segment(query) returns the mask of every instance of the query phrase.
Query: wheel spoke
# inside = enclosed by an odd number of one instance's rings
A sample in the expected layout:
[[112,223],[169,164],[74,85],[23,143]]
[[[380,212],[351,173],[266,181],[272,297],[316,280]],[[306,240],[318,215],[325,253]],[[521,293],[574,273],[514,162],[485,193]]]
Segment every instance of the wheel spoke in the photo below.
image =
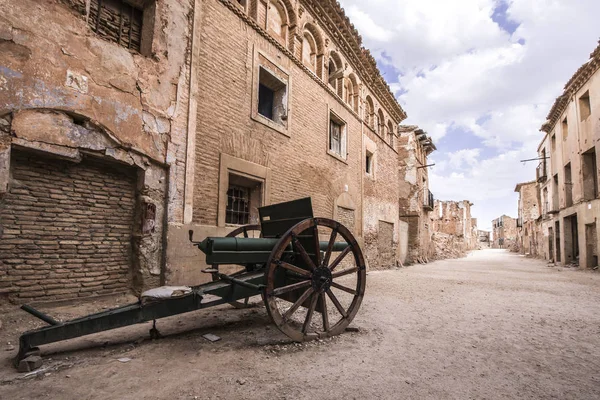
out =
[[330,270],[333,271],[345,257],[352,249],[351,245],[348,245],[337,257],[334,261],[329,267]]
[[315,292],[312,296],[311,302],[307,314],[302,330],[303,333],[306,334],[310,325],[315,308],[319,297]]
[[358,268],[356,267],[354,268],[345,270],[337,272],[332,274],[332,279],[338,278],[340,277],[354,273],[358,271]]
[[354,290],[341,285],[334,282],[331,282],[331,286],[348,293],[354,295],[355,295],[358,293]]
[[347,317],[347,313],[346,312],[340,303],[337,298],[329,288],[326,293],[330,298],[334,304],[340,314],[345,318]]
[[315,223],[313,230],[314,239],[315,253],[316,266],[320,266],[321,262],[320,242],[319,238],[318,229],[318,225]]
[[314,290],[312,287],[309,287],[292,306],[286,312],[283,316],[284,321],[289,319],[303,303],[307,300],[309,296],[313,294]]
[[294,235],[293,242],[294,240],[294,245],[296,249],[300,254],[305,263],[313,270],[316,268],[313,262],[304,248],[297,238]]
[[243,234],[244,238],[248,238],[248,232],[245,226],[243,229]]
[[311,285],[311,281],[307,280],[286,286],[274,289],[272,293],[273,296],[277,296],[286,293],[299,289],[305,288]]
[[303,276],[308,277],[312,276],[310,272],[296,266],[283,261],[274,261],[277,265],[283,268],[296,273]]
[[337,230],[334,229],[331,234],[327,249],[323,260],[323,265],[327,266],[329,263],[333,248],[337,235]]
[[322,309],[323,329],[326,333],[330,328],[328,315],[326,301],[326,297],[325,293],[321,293]]

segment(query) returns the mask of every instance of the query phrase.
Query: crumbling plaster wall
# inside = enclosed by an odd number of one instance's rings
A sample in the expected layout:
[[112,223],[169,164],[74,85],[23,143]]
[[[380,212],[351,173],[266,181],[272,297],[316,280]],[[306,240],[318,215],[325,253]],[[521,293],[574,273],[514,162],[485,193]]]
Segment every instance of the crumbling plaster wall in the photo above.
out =
[[432,231],[430,222],[429,211],[424,207],[425,199],[425,189],[428,189],[428,169],[423,167],[427,165],[427,157],[419,143],[416,139],[414,131],[402,132],[398,142],[399,197],[399,218],[408,224],[408,254],[406,259],[407,263],[426,262],[434,255],[434,247],[431,242]]
[[87,154],[135,166],[140,170],[136,215],[141,218],[141,205],[148,201],[156,206],[156,225],[153,233],[145,236],[135,231],[134,284],[139,290],[163,282],[164,224],[183,222],[186,151],[190,86],[191,37],[194,0],[156,1],[150,54],[141,55],[99,38],[89,28],[80,6],[85,0],[22,0],[18,1],[0,0],[0,116],[4,116],[4,136],[0,135],[0,194],[7,189],[11,145],[52,154],[75,161]]
[[[367,128],[365,132],[365,142],[376,144],[376,168],[373,176],[364,178],[363,200],[364,204],[363,218],[365,255],[370,269],[381,269],[396,266],[396,260],[400,258],[398,212],[399,184],[397,164],[398,156],[395,149],[379,138],[375,132]],[[392,234],[389,238],[384,232],[387,227],[392,228]],[[389,248],[389,251],[382,251],[382,248]]]
[[466,252],[477,248],[477,234],[476,219],[471,218],[471,208],[472,204],[469,200],[457,201],[444,201],[436,200],[434,206],[434,211],[430,213],[431,222],[433,231],[432,240],[434,243],[435,251],[434,258],[438,259],[443,258],[461,257]]

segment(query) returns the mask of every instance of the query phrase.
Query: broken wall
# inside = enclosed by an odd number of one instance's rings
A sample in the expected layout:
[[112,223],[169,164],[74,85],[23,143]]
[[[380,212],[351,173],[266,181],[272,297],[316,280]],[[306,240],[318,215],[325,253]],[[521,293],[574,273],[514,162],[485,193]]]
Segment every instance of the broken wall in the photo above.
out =
[[[133,168],[135,175],[134,225],[130,234],[132,243],[129,287],[139,291],[164,282],[164,243],[165,224],[183,221],[185,171],[190,85],[191,34],[194,1],[153,2],[145,10],[142,53],[103,39],[91,30],[86,0],[41,1],[27,0],[18,1],[0,0],[0,47],[2,54],[0,61],[0,138],[0,199],[7,196],[15,187],[12,174],[11,150],[15,149],[67,161],[76,165],[89,159],[96,159],[110,164],[111,168]],[[12,240],[32,240],[31,251],[36,251],[35,239],[24,239],[25,232],[15,233],[15,239],[5,234],[0,238],[0,246],[13,246]],[[54,295],[42,288],[38,299],[73,297],[74,292]],[[11,277],[16,268],[0,260],[0,274]],[[13,296],[19,289],[3,280],[0,292]],[[67,276],[55,285],[71,285],[71,277]],[[48,236],[54,241],[60,246],[60,237]],[[58,210],[53,218],[64,217]]]

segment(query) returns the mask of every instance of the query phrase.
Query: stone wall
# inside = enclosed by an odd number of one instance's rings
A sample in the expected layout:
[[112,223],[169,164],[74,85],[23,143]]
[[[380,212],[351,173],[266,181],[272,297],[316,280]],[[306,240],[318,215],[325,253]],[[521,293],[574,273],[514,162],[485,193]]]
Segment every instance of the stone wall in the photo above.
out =
[[433,241],[436,242],[434,258],[438,259],[443,258],[449,258],[462,256],[467,252],[477,248],[477,220],[471,217],[471,207],[473,204],[469,200],[459,201],[442,201],[436,200],[433,212],[430,213],[433,235]]
[[[39,154],[73,162],[84,171],[86,166],[80,163],[90,156],[109,162],[112,168],[134,169],[136,191],[133,224],[129,234],[131,249],[127,287],[140,291],[164,282],[165,224],[182,223],[184,214],[187,144],[192,89],[190,72],[192,55],[191,41],[194,18],[194,1],[150,2],[143,8],[143,23],[140,52],[98,37],[88,22],[87,0],[26,0],[20,1],[0,0],[0,46],[3,55],[0,59],[0,204],[16,183],[11,175],[16,166],[11,154],[17,149],[29,152],[34,160]],[[61,296],[55,293],[38,299],[72,296],[69,292]],[[121,277],[106,285],[120,284]],[[42,270],[52,264],[47,263],[36,268]],[[15,292],[5,288],[2,293]],[[63,217],[57,210],[56,218]]]

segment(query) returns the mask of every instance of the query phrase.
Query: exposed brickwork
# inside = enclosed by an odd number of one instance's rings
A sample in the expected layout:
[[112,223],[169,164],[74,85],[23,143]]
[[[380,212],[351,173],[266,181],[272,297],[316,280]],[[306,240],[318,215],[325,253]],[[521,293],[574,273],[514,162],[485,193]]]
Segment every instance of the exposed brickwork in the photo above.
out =
[[[477,248],[478,239],[477,230],[477,220],[471,217],[471,207],[473,204],[469,200],[459,201],[441,201],[435,200],[434,210],[430,214],[432,229],[435,233],[433,239],[437,241],[435,258],[445,258],[443,253],[447,251],[452,257],[452,252],[456,250],[456,255],[461,255],[465,252]],[[453,249],[448,249],[446,243],[452,243]]]
[[347,228],[354,233],[355,231],[356,220],[355,215],[355,210],[348,209],[343,207],[338,207],[337,214],[337,221],[339,222]]
[[394,224],[382,221],[379,221],[378,234],[377,239],[378,244],[379,260],[379,265],[388,268],[395,266],[395,253],[394,242]]
[[135,196],[135,176],[132,170],[126,167],[113,168],[97,162],[86,160],[80,164],[46,159],[13,151],[12,185],[0,209],[3,231],[0,241],[0,292],[18,301],[24,301],[31,298],[42,300],[70,298],[124,291],[130,287],[131,246]]

